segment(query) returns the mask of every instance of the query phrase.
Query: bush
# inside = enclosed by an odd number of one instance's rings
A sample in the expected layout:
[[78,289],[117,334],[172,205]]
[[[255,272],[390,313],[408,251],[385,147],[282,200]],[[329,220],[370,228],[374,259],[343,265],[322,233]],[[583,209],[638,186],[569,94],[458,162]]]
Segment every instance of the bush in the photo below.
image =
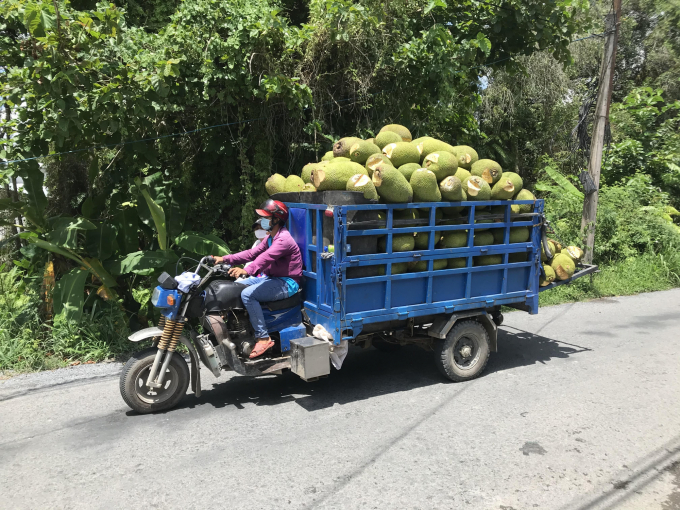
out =
[[[633,177],[611,185],[603,185],[600,190],[595,241],[594,263],[599,264],[619,261],[647,253],[656,253],[669,252],[680,245],[680,229],[673,222],[668,212],[672,212],[668,194],[653,186],[650,177],[644,174],[635,174]],[[554,228],[558,237],[568,244],[582,245],[581,234],[582,199],[577,196],[549,183],[540,183],[536,187],[544,190],[540,197],[546,199],[546,215]]]
[[93,310],[83,316],[80,322],[70,321],[59,315],[52,321],[45,321],[40,316],[41,303],[39,290],[42,278],[32,276],[16,267],[8,271],[3,264],[0,268],[0,370],[10,370],[19,371],[35,369],[47,369],[62,366],[73,360],[84,361],[101,361],[131,351],[134,346],[127,339],[129,332],[126,315],[117,303],[98,310]]

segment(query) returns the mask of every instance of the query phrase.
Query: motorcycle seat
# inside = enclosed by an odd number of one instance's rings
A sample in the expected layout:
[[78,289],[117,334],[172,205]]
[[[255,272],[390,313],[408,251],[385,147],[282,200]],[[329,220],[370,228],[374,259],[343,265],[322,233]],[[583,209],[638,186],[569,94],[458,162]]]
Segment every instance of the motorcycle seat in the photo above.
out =
[[302,292],[298,291],[295,295],[289,297],[281,300],[260,303],[262,308],[266,308],[270,310],[270,311],[274,311],[283,309],[292,308],[296,306],[300,306],[303,300],[302,297]]

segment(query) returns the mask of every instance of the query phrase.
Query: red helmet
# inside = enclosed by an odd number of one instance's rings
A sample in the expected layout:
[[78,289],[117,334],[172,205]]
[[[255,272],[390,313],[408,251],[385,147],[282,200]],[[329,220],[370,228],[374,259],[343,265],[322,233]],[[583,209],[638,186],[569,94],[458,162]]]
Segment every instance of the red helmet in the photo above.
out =
[[268,218],[274,217],[279,219],[281,223],[285,223],[288,219],[289,213],[287,206],[283,203],[279,201],[268,199],[261,207],[260,209],[256,209],[256,213],[260,216]]

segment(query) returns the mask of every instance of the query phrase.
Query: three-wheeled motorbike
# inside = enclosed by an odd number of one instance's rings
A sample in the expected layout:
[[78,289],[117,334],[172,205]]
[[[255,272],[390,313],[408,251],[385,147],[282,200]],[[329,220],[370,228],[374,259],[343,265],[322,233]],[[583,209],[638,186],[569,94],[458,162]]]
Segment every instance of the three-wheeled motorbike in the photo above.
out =
[[[261,303],[267,328],[276,345],[261,357],[251,360],[249,356],[256,342],[247,312],[241,300],[241,292],[246,287],[228,276],[229,264],[218,264],[211,267],[213,257],[203,257],[193,272],[194,276],[203,273],[192,285],[182,286],[168,273],[162,273],[152,295],[152,304],[162,311],[158,326],[141,330],[128,337],[134,343],[151,338],[152,346],[134,354],[124,367],[120,379],[120,388],[123,399],[134,410],[140,413],[148,413],[173,408],[185,394],[190,381],[194,393],[200,397],[201,387],[198,359],[218,378],[222,370],[233,370],[242,375],[251,376],[278,373],[285,368],[290,368],[290,340],[306,338],[306,327],[302,324],[301,293],[279,301]],[[184,344],[191,358],[191,375],[184,357],[175,350],[180,343]]]

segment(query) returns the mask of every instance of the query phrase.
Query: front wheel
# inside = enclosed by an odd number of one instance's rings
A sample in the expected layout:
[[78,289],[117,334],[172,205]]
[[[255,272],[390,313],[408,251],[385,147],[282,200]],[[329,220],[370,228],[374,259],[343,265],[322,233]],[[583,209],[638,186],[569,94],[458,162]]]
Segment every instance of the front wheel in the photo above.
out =
[[151,347],[134,354],[123,367],[120,379],[120,389],[123,399],[130,408],[139,413],[143,414],[170,409],[177,405],[186,392],[190,379],[189,369],[185,360],[180,354],[175,353],[169,364],[161,388],[149,388],[146,383],[158,349],[155,347]]
[[458,382],[466,381],[479,376],[485,367],[490,353],[488,334],[486,330],[479,322],[472,320],[457,322],[447,335],[446,339],[435,344],[436,364],[442,374],[453,381]]

